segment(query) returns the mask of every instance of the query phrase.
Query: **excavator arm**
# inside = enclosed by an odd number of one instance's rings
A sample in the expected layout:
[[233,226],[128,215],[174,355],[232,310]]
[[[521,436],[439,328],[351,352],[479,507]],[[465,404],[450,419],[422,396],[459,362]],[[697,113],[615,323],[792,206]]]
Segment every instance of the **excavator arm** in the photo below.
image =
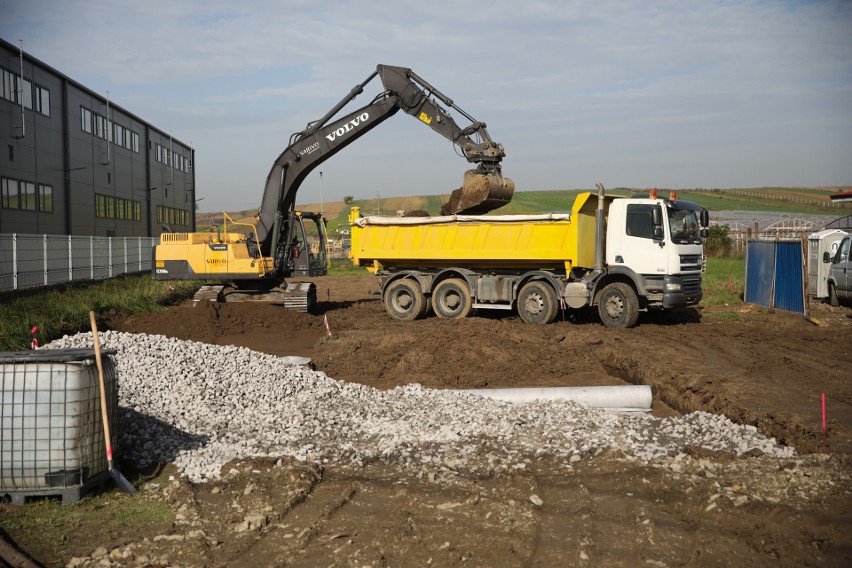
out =
[[[286,265],[294,220],[295,197],[300,186],[310,172],[338,152],[401,110],[417,118],[458,146],[468,162],[477,164],[476,169],[465,173],[463,187],[453,192],[449,203],[444,206],[441,213],[482,213],[498,208],[511,200],[515,184],[502,176],[500,163],[505,153],[502,145],[493,141],[488,134],[484,123],[478,122],[456,106],[451,100],[407,68],[380,65],[367,79],[356,86],[322,118],[307,125],[304,130],[292,135],[288,146],[275,161],[267,178],[262,202],[258,213],[257,236],[261,254],[275,257],[276,271]],[[338,119],[333,117],[358,95],[375,76],[380,76],[385,90],[370,103]],[[456,110],[472,123],[462,129],[440,104]]]

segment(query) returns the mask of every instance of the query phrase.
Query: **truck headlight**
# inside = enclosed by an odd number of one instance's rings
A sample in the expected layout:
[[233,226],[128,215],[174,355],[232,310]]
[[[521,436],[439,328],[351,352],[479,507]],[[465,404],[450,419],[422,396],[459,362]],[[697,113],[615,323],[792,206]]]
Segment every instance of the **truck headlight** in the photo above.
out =
[[665,284],[665,289],[666,291],[675,292],[681,291],[681,283],[675,282],[670,282]]

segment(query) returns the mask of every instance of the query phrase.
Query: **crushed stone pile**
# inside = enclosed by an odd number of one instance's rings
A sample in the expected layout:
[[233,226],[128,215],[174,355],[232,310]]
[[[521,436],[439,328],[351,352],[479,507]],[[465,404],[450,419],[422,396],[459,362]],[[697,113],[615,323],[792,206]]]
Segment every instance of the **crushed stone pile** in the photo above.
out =
[[[690,447],[741,454],[757,451],[779,457],[792,457],[795,452],[758,433],[755,427],[735,424],[725,417],[698,411],[681,417],[660,419],[647,415],[623,415],[585,407],[565,400],[516,404],[486,399],[470,394],[427,389],[415,384],[384,391],[358,384],[343,382],[292,363],[292,359],[273,356],[243,348],[184,341],[158,335],[134,334],[108,331],[100,334],[102,347],[118,349],[114,362],[118,372],[120,421],[116,430],[120,455],[143,468],[159,463],[172,463],[192,482],[205,482],[220,477],[222,466],[233,459],[289,457],[328,464],[357,465],[379,461],[417,470],[417,475],[452,475],[462,472],[489,476],[525,468],[540,456],[564,460],[565,466],[607,452],[619,452],[627,459],[648,462],[676,455]],[[47,348],[92,347],[91,332],[55,340]]]

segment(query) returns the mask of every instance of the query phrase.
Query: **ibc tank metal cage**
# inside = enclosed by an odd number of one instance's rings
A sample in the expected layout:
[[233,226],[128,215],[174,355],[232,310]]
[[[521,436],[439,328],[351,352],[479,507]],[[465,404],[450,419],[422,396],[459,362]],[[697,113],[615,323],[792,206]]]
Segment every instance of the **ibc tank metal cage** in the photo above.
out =
[[[0,498],[7,497],[20,504],[28,497],[61,495],[64,502],[76,500],[92,486],[109,477],[104,440],[98,373],[93,348],[26,351],[0,353],[0,385],[3,389],[0,410]],[[110,356],[117,352],[113,349],[104,349],[102,353],[108,415],[111,424],[116,424],[118,403],[115,367]]]

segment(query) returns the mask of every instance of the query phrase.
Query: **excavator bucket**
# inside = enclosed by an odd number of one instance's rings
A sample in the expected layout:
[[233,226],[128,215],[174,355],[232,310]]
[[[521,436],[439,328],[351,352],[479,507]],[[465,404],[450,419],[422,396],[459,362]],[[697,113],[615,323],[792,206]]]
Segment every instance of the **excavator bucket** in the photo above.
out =
[[498,175],[484,174],[475,170],[467,170],[464,175],[463,186],[453,191],[448,202],[441,207],[441,215],[468,214],[483,214],[501,207],[511,201],[515,187],[513,180]]

